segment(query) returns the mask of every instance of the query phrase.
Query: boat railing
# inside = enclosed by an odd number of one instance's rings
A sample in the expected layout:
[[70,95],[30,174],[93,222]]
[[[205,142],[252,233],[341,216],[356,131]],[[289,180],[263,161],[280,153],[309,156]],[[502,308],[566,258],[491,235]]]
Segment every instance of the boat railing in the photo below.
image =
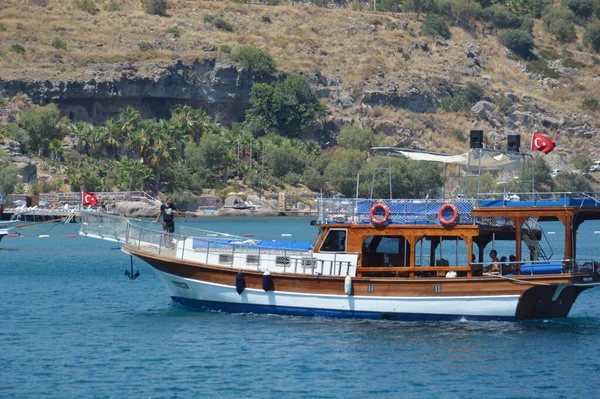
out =
[[176,234],[166,234],[159,230],[129,223],[126,230],[124,243],[125,249],[130,248],[141,252],[175,259],[221,267],[243,270],[268,271],[272,272],[338,276],[355,275],[357,254],[346,253],[340,256],[334,255],[333,259],[322,259],[314,256],[313,252],[309,250],[270,246],[256,240],[234,236],[222,237],[212,237],[208,232],[203,236]]
[[438,214],[442,206],[449,203],[457,207],[459,215],[457,222],[461,224],[472,224],[476,221],[471,215],[471,211],[476,203],[475,199],[375,199],[359,199],[319,198],[318,203],[319,223],[326,224],[338,223],[365,224],[371,223],[371,209],[377,204],[385,204],[390,212],[389,221],[393,224],[440,224]]
[[506,206],[585,206],[593,206],[600,207],[600,192],[521,192],[505,193],[480,193],[476,195],[476,207],[480,208]]
[[[517,275],[558,274],[570,273],[571,274],[597,272],[600,266],[600,264],[592,259],[586,258],[578,258],[576,259],[558,259],[530,261],[514,261],[503,264],[499,264],[498,272],[490,274],[506,275],[508,276]],[[484,274],[488,273],[491,267],[490,262],[470,262],[469,265],[473,272],[473,276],[477,275],[476,270]]]

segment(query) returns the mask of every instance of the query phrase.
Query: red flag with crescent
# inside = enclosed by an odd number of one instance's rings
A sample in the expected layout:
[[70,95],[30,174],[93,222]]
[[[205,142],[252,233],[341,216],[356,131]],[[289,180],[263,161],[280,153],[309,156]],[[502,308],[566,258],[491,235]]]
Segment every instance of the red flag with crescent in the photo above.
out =
[[539,151],[546,154],[550,153],[556,146],[555,142],[543,135],[537,132],[535,132],[532,137],[531,144],[531,149]]
[[82,204],[85,205],[89,205],[93,206],[97,205],[97,199],[94,193],[84,192],[82,194]]

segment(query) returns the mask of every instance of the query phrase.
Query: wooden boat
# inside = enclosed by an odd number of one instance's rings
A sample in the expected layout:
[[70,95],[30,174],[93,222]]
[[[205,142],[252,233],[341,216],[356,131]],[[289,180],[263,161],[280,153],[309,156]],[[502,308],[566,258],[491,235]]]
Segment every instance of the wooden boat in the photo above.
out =
[[[510,195],[477,193],[469,198],[467,190],[453,198],[411,200],[335,199],[320,199],[318,226],[320,233],[314,243],[267,242],[206,231],[189,229],[172,238],[176,245],[166,248],[161,233],[125,219],[90,213],[84,214],[81,235],[123,241],[123,250],[147,262],[161,279],[173,301],[191,308],[276,314],[410,320],[431,319],[525,319],[566,317],[580,292],[600,284],[599,264],[592,259],[577,259],[577,230],[584,221],[600,219],[600,195],[591,193],[536,193],[532,191]],[[524,164],[525,154],[472,149],[461,157],[394,149],[385,149],[388,153],[413,159],[445,163],[446,170],[453,167],[463,171],[465,182],[476,173],[480,178],[482,170]],[[564,227],[564,252],[556,260],[544,247],[544,233],[540,226],[544,221],[560,221]],[[487,251],[502,247],[510,249],[515,259],[498,267],[498,272],[488,269],[485,259]]]

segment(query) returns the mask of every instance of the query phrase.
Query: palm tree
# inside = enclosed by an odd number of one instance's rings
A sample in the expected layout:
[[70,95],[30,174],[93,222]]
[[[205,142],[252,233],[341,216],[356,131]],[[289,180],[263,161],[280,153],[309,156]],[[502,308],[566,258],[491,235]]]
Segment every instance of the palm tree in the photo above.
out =
[[119,149],[121,145],[122,137],[123,137],[121,127],[122,127],[120,122],[113,119],[110,119],[105,122],[104,129],[106,133],[106,143],[109,156],[118,155]]
[[122,134],[126,134],[128,132],[136,129],[137,125],[141,120],[141,115],[139,111],[130,106],[120,112],[119,117],[119,122],[121,126],[121,130]]
[[179,105],[173,110],[172,117],[173,122],[197,143],[202,135],[208,133],[216,133],[219,129],[217,125],[207,113],[201,109],[194,109],[188,105],[183,106]]
[[[77,139],[77,148],[80,153],[83,147],[85,153],[89,155],[88,152],[88,145],[89,137],[94,128],[91,124],[82,121],[78,121],[70,125],[69,128],[71,132]],[[85,146],[83,145],[85,141]]]
[[89,137],[90,141],[90,151],[92,155],[96,158],[98,158],[98,155],[103,148],[103,147],[106,142],[106,131],[101,128],[94,128],[91,133]]
[[151,169],[145,165],[141,160],[134,160],[123,157],[120,161],[114,161],[113,164],[121,183],[122,184],[126,182],[127,186],[121,188],[127,188],[130,192],[137,188],[142,189],[145,181],[151,177],[153,173]]
[[57,139],[54,139],[50,141],[49,145],[49,149],[51,152],[53,161],[53,165],[56,166],[58,159],[59,154],[62,152],[62,141]]

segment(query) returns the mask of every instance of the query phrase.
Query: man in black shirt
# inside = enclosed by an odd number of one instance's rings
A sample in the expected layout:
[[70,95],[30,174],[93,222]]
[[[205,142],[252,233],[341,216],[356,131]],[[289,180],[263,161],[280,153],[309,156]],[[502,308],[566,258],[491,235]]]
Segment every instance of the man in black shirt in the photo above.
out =
[[173,246],[172,236],[174,232],[175,228],[174,220],[177,215],[178,217],[178,208],[174,205],[171,197],[167,197],[165,204],[161,204],[160,211],[157,216],[157,219],[153,222],[155,223],[159,222],[161,215],[163,219],[163,235],[165,244],[165,247]]

